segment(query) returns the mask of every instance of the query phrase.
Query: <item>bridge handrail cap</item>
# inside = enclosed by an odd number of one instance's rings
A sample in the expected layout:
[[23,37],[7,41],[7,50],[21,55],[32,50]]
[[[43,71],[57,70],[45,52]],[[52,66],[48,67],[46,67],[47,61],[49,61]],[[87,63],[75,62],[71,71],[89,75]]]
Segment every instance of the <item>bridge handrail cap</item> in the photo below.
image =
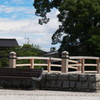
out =
[[12,51],[11,53],[10,51],[10,55],[16,55],[16,52]]
[[70,52],[64,51],[63,50],[62,55],[68,55],[69,53]]

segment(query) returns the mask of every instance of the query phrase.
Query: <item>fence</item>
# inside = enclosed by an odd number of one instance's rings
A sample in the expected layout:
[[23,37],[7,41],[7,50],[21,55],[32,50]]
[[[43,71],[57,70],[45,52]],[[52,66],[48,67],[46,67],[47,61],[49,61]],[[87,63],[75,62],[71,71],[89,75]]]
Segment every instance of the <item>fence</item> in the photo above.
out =
[[[11,52],[9,56],[9,67],[15,68],[18,67],[25,66],[29,66],[30,68],[34,68],[34,66],[45,66],[47,67],[47,71],[50,72],[52,72],[51,67],[61,67],[61,71],[59,72],[66,73],[80,73],[91,72],[100,73],[100,58],[98,57],[91,57],[75,56],[69,56],[69,53],[67,51],[63,51],[62,54],[62,58],[58,58],[42,57],[16,57],[16,53],[15,52]],[[26,64],[18,64],[17,65],[16,60],[26,60],[24,59],[29,59],[30,61],[30,63]],[[96,68],[95,72],[94,70],[92,71],[93,70],[87,71],[86,72],[85,67],[89,67],[92,66]],[[39,64],[35,63],[35,60],[45,60],[45,63],[41,63]],[[94,63],[85,63],[86,60],[93,60],[96,62]],[[50,63],[53,61],[59,61],[62,63],[60,64],[54,64]],[[75,69],[75,71],[69,71],[69,69]]]

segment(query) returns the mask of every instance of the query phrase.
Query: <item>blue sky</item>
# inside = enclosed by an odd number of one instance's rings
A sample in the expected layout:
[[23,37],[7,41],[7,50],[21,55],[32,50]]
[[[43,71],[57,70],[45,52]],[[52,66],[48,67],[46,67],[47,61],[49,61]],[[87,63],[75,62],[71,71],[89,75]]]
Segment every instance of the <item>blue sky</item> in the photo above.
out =
[[18,20],[21,19],[25,18],[29,18],[33,16],[34,14],[34,9],[32,5],[33,4],[33,0],[0,0],[0,17],[3,18],[10,18]]
[[[55,10],[55,9],[51,11],[53,12],[47,15],[51,18],[51,19],[49,23],[45,25],[42,25],[42,26],[38,24],[38,18],[39,17],[35,16],[35,10],[33,6],[33,0],[0,0],[0,38],[16,38],[19,44],[21,45],[28,41],[25,37],[29,38],[29,39],[30,44],[34,44],[38,45],[44,50],[49,51],[50,47],[52,47],[51,42],[51,37],[54,32],[55,32],[58,27],[59,23],[57,20],[56,16],[58,13],[59,12]],[[59,45],[54,46],[58,48]]]

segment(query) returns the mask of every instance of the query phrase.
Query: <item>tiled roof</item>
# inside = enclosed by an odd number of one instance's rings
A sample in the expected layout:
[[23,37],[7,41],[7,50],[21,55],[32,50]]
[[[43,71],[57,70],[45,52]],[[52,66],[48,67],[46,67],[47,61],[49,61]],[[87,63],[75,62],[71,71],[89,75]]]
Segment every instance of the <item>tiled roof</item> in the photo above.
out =
[[0,47],[11,47],[18,46],[18,44],[16,40],[17,39],[0,39]]

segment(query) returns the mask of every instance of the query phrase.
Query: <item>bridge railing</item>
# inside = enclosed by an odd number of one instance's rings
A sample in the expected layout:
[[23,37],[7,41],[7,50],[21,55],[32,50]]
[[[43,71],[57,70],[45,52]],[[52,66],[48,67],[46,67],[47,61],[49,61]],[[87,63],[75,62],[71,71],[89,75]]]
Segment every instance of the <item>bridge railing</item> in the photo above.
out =
[[[51,61],[61,61],[61,59],[60,58],[56,58],[42,57],[17,57],[17,60],[21,60],[28,59],[30,60],[30,63],[28,64],[16,64],[16,67],[23,66],[29,66],[30,68],[34,68],[36,66],[43,66],[47,67],[47,71],[50,72],[51,72],[51,66],[57,67],[61,67],[61,64],[52,64]],[[41,60],[43,62],[41,63],[35,63],[35,60]]]
[[[70,59],[74,60],[78,60],[81,64],[81,73],[85,73],[85,72],[89,73],[93,72],[98,73],[100,73],[100,58],[99,57],[95,57],[85,56],[70,56]],[[87,67],[95,67],[96,70],[94,71],[95,70],[90,70],[86,71],[85,68]],[[87,61],[88,60],[95,62],[93,63],[89,62],[91,63],[85,61]]]
[[[47,71],[46,69],[47,72],[52,72],[51,67],[60,67],[61,69],[61,71],[59,72],[66,73],[80,73],[91,72],[100,73],[100,58],[98,57],[87,57],[83,56],[85,57],[81,56],[69,56],[69,53],[65,51],[63,52],[62,53],[62,58],[58,58],[44,57],[33,57],[35,56],[31,57],[16,57],[16,53],[15,52],[11,52],[9,56],[10,60],[9,58],[9,67],[16,68],[16,67],[29,66],[29,68],[34,68],[36,66],[43,66],[47,67]],[[16,60],[26,60],[26,59],[30,61],[28,64],[18,64],[17,65]],[[87,71],[86,72],[85,67],[90,67],[92,66],[96,67],[96,68],[95,72],[94,70]],[[90,63],[84,62],[87,60],[95,60],[95,63]],[[44,62],[41,63],[35,63],[35,60],[40,60]],[[60,63],[62,64],[53,64],[52,61],[62,62]],[[75,71],[71,71],[68,69],[71,69]]]

